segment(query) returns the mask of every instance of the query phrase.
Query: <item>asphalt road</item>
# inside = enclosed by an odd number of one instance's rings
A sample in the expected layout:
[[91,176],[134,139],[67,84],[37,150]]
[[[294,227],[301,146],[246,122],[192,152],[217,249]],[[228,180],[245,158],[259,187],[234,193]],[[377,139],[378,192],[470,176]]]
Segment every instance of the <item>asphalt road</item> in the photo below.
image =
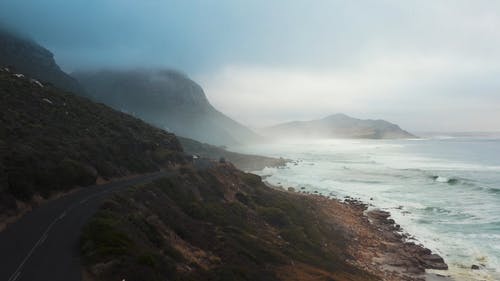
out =
[[109,183],[104,185],[85,187],[80,190],[44,204],[28,213],[15,223],[7,227],[0,235],[0,281],[74,281],[81,280],[81,264],[79,246],[79,241],[82,228],[86,222],[98,209],[103,200],[113,192],[136,184],[148,182],[161,177],[170,176],[174,172],[159,172],[157,173],[131,179]]

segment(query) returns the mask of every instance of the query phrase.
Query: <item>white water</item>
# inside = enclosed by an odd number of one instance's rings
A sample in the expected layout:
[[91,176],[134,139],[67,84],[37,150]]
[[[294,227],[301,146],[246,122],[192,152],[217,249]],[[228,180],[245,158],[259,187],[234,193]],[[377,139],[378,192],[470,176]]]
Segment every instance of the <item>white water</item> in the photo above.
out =
[[[500,280],[500,139],[465,139],[451,138],[446,139],[400,140],[333,140],[279,143],[231,148],[240,152],[288,158],[296,162],[288,164],[286,168],[267,168],[256,173],[265,176],[269,183],[286,187],[290,186],[341,198],[345,196],[357,197],[378,207],[390,211],[394,219],[420,242],[442,255],[451,269],[443,274],[449,274],[457,280]],[[480,266],[480,270],[471,270],[472,264]]]

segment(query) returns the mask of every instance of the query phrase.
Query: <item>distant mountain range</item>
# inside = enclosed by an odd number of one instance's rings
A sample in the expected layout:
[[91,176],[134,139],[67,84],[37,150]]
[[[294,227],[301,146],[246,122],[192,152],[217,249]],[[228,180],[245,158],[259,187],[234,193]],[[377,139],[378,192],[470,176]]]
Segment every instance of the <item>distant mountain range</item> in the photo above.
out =
[[[50,51],[31,40],[15,34],[0,27],[0,66],[13,68],[13,71],[38,79],[44,84],[49,83],[61,89],[90,98],[95,101],[103,103],[123,112],[133,115],[149,123],[178,135],[214,145],[230,145],[261,141],[263,137],[225,115],[212,106],[199,85],[185,75],[171,70],[107,70],[88,72],[77,72],[70,76],[60,69]],[[319,120],[290,122],[260,130],[263,135],[273,137],[318,138],[410,138],[416,137],[395,125],[384,120],[363,120],[352,118],[342,114],[336,114]]]
[[228,117],[216,109],[210,104],[201,87],[187,76],[173,70],[145,70],[109,71],[72,73],[80,82],[84,86],[86,94],[93,100],[107,104],[116,109],[129,113],[157,126],[173,132],[178,135],[217,145],[229,145],[254,141],[260,138],[257,134],[241,124]]
[[307,121],[295,121],[281,124],[259,130],[263,135],[275,138],[298,138],[302,139],[317,138],[354,138],[377,139],[408,138],[415,138],[416,136],[402,129],[397,125],[384,120],[364,120],[350,117],[344,114],[333,114],[322,119]]

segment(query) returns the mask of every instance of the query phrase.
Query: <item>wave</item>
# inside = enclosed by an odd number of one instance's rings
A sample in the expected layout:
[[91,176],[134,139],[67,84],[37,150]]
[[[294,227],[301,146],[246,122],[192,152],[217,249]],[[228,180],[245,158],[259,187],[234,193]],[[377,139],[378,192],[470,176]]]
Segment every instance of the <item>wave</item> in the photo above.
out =
[[430,177],[437,182],[442,183],[447,183],[451,185],[454,185],[459,183],[461,181],[457,178],[451,178],[443,176],[437,176],[435,175]]
[[424,211],[432,213],[441,214],[450,214],[451,212],[451,211],[444,208],[438,207],[426,207],[424,210]]
[[483,191],[487,191],[485,192],[496,194],[500,194],[500,188],[484,186],[479,188]]

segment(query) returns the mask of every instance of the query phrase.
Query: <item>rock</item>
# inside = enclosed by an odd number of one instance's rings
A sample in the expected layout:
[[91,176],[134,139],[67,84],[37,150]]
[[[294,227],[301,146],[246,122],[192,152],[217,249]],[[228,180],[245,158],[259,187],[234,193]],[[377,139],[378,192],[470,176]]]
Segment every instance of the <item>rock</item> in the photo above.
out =
[[385,211],[379,210],[372,210],[371,212],[370,210],[369,216],[377,220],[382,221],[386,219],[390,216],[390,213]]
[[473,264],[471,267],[471,270],[478,270],[481,268],[477,265]]
[[419,258],[421,263],[425,268],[432,269],[443,270],[447,270],[448,268],[447,264],[444,262],[443,258],[436,254],[430,254],[428,255],[424,255]]
[[412,265],[408,267],[407,267],[406,271],[407,273],[416,274],[421,274],[426,271],[425,270],[425,269],[421,267]]
[[291,187],[288,187],[287,191],[288,190],[290,192],[295,192],[296,191],[295,188]]
[[431,255],[431,253],[432,253],[430,249],[426,248],[420,248],[420,254],[425,255]]

